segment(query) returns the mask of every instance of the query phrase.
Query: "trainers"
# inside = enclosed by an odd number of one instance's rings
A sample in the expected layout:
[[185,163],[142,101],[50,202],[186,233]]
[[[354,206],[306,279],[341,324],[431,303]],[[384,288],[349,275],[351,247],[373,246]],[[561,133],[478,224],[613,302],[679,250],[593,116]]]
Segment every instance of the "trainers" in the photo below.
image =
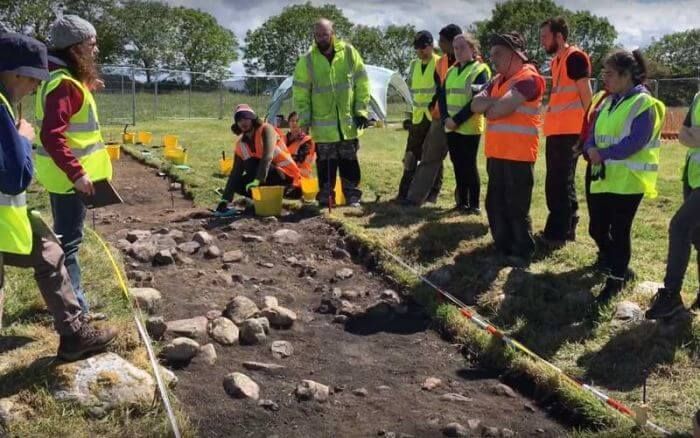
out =
[[78,331],[71,335],[61,335],[60,342],[57,354],[58,358],[65,361],[75,361],[87,354],[104,350],[113,340],[117,334],[117,330],[111,327],[101,329],[97,329],[87,323],[83,323]]
[[683,303],[680,294],[661,287],[653,298],[650,308],[645,313],[645,318],[651,320],[669,318],[684,309]]
[[481,214],[481,209],[478,207],[469,207],[468,209],[467,207],[466,213],[467,215],[480,216]]
[[612,277],[608,277],[606,281],[605,285],[603,289],[596,299],[596,302],[600,304],[604,304],[608,302],[615,296],[621,292],[624,287],[624,280]]

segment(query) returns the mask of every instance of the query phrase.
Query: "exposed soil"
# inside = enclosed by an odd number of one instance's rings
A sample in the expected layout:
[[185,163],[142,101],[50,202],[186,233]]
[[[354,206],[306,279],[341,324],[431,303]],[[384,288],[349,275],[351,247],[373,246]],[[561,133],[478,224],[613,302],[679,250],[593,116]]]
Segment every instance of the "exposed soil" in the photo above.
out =
[[[196,208],[177,191],[169,191],[170,182],[157,176],[157,171],[126,157],[115,163],[115,184],[126,204],[96,212],[96,227],[115,244],[130,230],[182,230],[189,241],[196,231],[209,230],[222,252],[239,249],[247,256],[243,261],[224,267],[221,259],[206,259],[201,252],[190,256],[194,264],[176,263],[160,268],[125,257],[127,269],[153,272],[152,286],[162,291],[164,301],[159,312],[166,321],[203,316],[212,310],[223,310],[233,297],[243,294],[260,304],[264,295],[274,296],[299,316],[291,330],[272,330],[265,344],[253,346],[223,346],[215,343],[218,360],[213,366],[196,361],[174,370],[179,379],[175,392],[202,437],[299,437],[442,436],[445,425],[455,421],[469,429],[468,420],[481,420],[482,426],[511,429],[521,436],[563,436],[567,432],[542,409],[517,393],[512,396],[496,395],[492,388],[500,383],[494,375],[470,367],[456,346],[443,341],[430,327],[430,321],[421,310],[412,305],[399,305],[387,311],[366,312],[389,286],[378,275],[332,251],[343,244],[342,238],[323,218],[289,213],[276,222],[249,216],[226,220],[206,218],[206,212]],[[254,401],[233,399],[224,392],[223,376],[234,371],[245,373],[260,385],[260,398],[275,401],[278,411],[263,407]],[[352,302],[358,310],[344,323],[334,322],[334,315],[316,312],[323,298],[332,296],[333,287],[360,293]],[[298,401],[293,391],[304,378],[330,386],[332,394],[327,402]],[[271,234],[284,227],[302,234],[301,244],[283,245],[272,241]],[[295,353],[287,359],[274,359],[269,347],[273,340],[291,341]],[[284,369],[272,372],[248,371],[241,366],[245,360],[284,365]],[[430,391],[421,388],[427,377],[441,378],[442,385]],[[346,280],[336,280],[336,270],[349,267],[355,274]],[[447,401],[440,398],[450,392],[470,397],[470,401]],[[243,242],[242,234],[255,234],[264,237],[264,242]],[[359,388],[367,389],[365,396],[352,393]],[[480,436],[484,431],[475,431],[470,436]],[[214,341],[199,339],[201,345]],[[272,263],[272,269],[261,263]]]

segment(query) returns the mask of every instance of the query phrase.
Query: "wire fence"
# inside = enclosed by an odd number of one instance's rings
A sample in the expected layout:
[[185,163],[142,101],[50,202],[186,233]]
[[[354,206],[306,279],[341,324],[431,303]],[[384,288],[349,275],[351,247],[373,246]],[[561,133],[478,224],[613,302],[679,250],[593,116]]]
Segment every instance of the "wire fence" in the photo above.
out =
[[[101,65],[101,73],[106,87],[96,94],[102,125],[127,124],[134,125],[141,122],[163,119],[194,119],[198,118],[219,119],[229,118],[235,106],[245,102],[261,115],[265,114],[275,91],[287,77],[278,75],[252,76],[230,74],[223,78],[214,78],[208,73],[166,69],[147,69],[133,66],[117,65]],[[664,132],[677,134],[695,94],[700,88],[700,78],[675,78],[671,79],[653,79],[649,83],[652,93],[663,101],[668,108]],[[390,88],[387,95],[388,113],[388,122],[402,122],[410,111],[410,104],[406,103],[395,89]],[[279,112],[285,116],[292,111],[291,99],[286,99]],[[25,105],[27,114],[33,114],[33,99],[27,99]],[[593,90],[600,88],[600,81],[592,79]],[[551,78],[547,78],[547,87],[551,82]]]

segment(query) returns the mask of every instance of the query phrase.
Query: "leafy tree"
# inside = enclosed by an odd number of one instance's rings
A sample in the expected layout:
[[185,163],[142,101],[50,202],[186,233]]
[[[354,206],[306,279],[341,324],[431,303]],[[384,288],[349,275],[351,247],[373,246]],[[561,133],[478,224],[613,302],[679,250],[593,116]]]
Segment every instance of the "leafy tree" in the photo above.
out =
[[598,73],[602,67],[602,63],[606,55],[615,48],[615,44],[618,34],[614,26],[604,17],[599,17],[594,15],[587,11],[578,11],[567,15],[570,30],[569,41],[584,50],[590,56],[594,74]]
[[293,5],[284,8],[281,14],[270,17],[257,29],[248,31],[245,38],[244,59],[244,64],[248,73],[262,73],[288,75],[292,73],[298,57],[307,51],[313,42],[312,24],[320,18],[327,18],[334,22],[336,34],[343,39],[349,37],[352,25],[339,8],[330,4],[317,7],[309,3]]
[[653,40],[646,50],[646,54],[648,58],[668,67],[671,75],[678,76],[685,76],[696,77],[700,72],[700,68],[698,62],[700,59],[700,28],[696,28],[690,30],[669,34],[664,36],[658,40]]
[[384,63],[380,65],[396,71],[403,75],[407,74],[408,68],[412,59],[415,57],[415,51],[413,47],[413,41],[416,31],[415,26],[410,25],[392,25],[388,26],[384,33],[386,47],[387,47]]
[[190,71],[207,72],[214,78],[222,78],[228,70],[230,63],[237,59],[238,42],[233,32],[219,25],[214,17],[207,13],[183,7],[174,9],[178,32],[177,39],[180,43],[177,49],[182,67]]
[[353,27],[350,43],[356,48],[362,57],[363,61],[367,64],[378,65],[382,65],[385,59],[385,53],[388,47],[385,43],[383,31],[378,27],[373,27],[362,25],[357,25]]

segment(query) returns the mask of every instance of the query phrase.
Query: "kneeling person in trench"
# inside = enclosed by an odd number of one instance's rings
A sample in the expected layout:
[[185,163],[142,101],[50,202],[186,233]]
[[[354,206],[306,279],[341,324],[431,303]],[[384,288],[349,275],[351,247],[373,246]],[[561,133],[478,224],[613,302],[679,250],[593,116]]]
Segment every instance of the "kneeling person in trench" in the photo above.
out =
[[251,189],[261,186],[284,186],[289,190],[299,186],[301,176],[300,171],[284,142],[284,134],[280,133],[274,126],[262,121],[248,105],[242,104],[237,106],[234,115],[234,124],[230,127],[233,133],[240,136],[235,148],[236,158],[221,199],[216,209],[217,213],[225,215],[236,213],[227,207],[236,193],[243,196],[250,196]]
[[[46,47],[37,40],[19,34],[7,33],[0,36],[0,288],[3,282],[3,264],[23,268],[32,268],[41,294],[54,320],[54,325],[61,338],[57,356],[64,360],[76,360],[88,353],[102,350],[113,340],[117,333],[113,328],[97,330],[87,322],[72,286],[64,261],[65,257],[57,238],[36,214],[28,212],[25,192],[30,183],[34,172],[31,143],[35,138],[34,128],[25,120],[14,115],[13,105],[35,90],[41,81],[49,78]],[[0,289],[0,328],[2,323],[3,291]]]

